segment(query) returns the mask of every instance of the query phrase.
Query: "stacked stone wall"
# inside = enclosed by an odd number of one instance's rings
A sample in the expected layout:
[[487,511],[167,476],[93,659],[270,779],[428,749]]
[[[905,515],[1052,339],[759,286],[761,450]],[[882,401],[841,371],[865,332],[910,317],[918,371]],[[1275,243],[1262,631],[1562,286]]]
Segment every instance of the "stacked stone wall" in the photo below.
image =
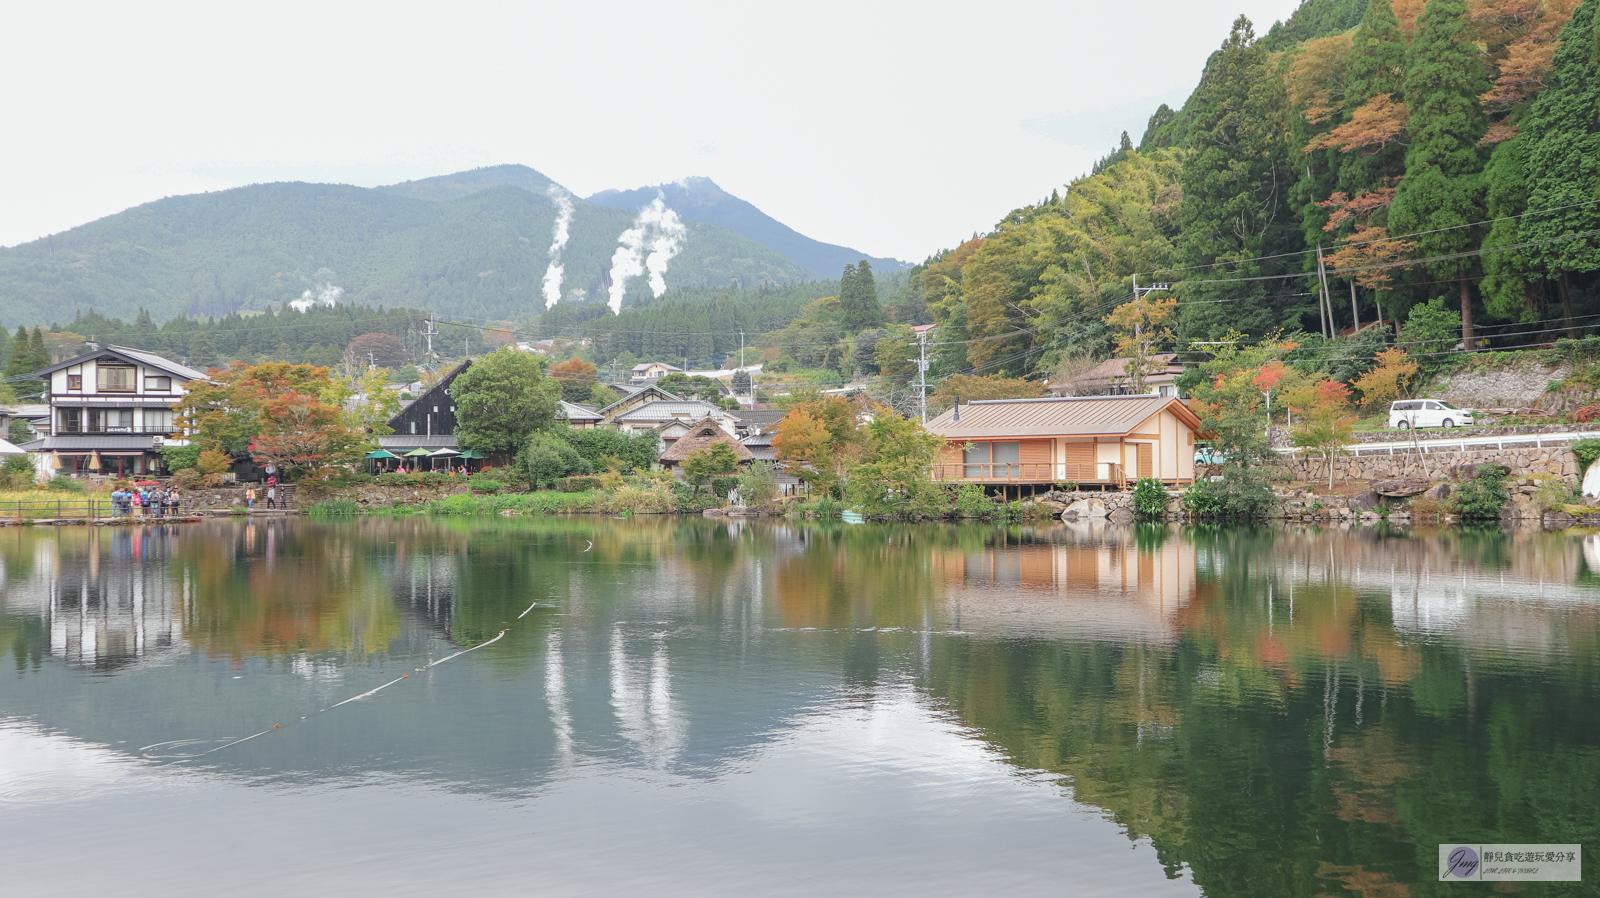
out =
[[[1446,470],[1463,465],[1496,464],[1507,468],[1513,478],[1540,477],[1560,477],[1575,487],[1578,482],[1577,458],[1566,446],[1537,446],[1497,448],[1492,447],[1430,451],[1396,450],[1395,454],[1369,454],[1336,456],[1333,477],[1335,484],[1342,482],[1416,478],[1434,480],[1448,479]],[[1311,452],[1286,459],[1286,465],[1294,478],[1308,482],[1327,482],[1327,461]]]

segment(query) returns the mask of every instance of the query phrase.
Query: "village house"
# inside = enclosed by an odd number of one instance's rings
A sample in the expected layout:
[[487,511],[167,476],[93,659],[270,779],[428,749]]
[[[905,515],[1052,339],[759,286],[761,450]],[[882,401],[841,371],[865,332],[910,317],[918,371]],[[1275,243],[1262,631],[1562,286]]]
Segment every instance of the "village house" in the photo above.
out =
[[650,383],[672,373],[682,373],[684,369],[662,362],[649,362],[636,365],[630,370],[630,382],[636,385],[641,385]]
[[[1085,371],[1050,384],[1047,389],[1056,396],[1111,396],[1130,395],[1135,392],[1133,380],[1128,372],[1129,358],[1113,358],[1104,361]],[[1149,355],[1142,392],[1169,398],[1180,398],[1176,380],[1187,370],[1172,352]]]
[[741,466],[748,466],[754,457],[749,449],[744,446],[723,426],[723,422],[709,417],[691,423],[684,434],[665,449],[658,458],[664,469],[673,473],[676,478],[683,479],[682,463],[692,453],[718,443],[724,443],[732,448]]
[[46,434],[19,447],[34,454],[42,476],[103,474],[121,476],[157,475],[166,472],[160,449],[177,436],[173,407],[184,396],[186,383],[205,377],[201,372],[157,355],[124,347],[87,345],[83,354],[32,373],[31,377],[47,379],[49,413]]
[[457,424],[456,408],[449,389],[458,376],[473,364],[469,359],[445,375],[416,399],[406,404],[387,424],[394,433],[377,437],[379,452],[369,456],[387,460],[399,457],[407,468],[427,470],[453,463],[462,458],[479,458],[477,454],[466,455],[457,443],[455,432]]
[[926,429],[948,441],[932,469],[935,480],[974,483],[1006,489],[1013,487],[1035,489],[1068,482],[1114,489],[1124,488],[1137,479],[1151,477],[1176,486],[1194,481],[1194,443],[1201,421],[1181,400],[1157,395],[1141,395],[974,401],[955,407],[929,422]]
[[599,425],[603,418],[601,414],[591,406],[560,401],[559,405],[562,416],[566,419],[568,426],[573,429],[592,429]]

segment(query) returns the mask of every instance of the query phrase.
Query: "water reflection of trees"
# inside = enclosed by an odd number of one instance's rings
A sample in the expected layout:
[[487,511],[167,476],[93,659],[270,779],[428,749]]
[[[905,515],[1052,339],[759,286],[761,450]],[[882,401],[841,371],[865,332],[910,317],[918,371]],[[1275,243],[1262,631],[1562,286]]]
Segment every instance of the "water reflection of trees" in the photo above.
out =
[[[708,770],[780,729],[815,692],[841,682],[861,696],[887,681],[910,681],[1024,769],[1053,771],[1070,782],[1074,796],[1153,844],[1170,872],[1186,867],[1211,895],[1424,894],[1438,841],[1580,842],[1597,835],[1600,728],[1582,712],[1600,698],[1597,545],[1563,535],[1456,530],[1415,533],[1149,526],[941,527],[584,518],[517,520],[370,519],[350,524],[284,523],[127,531],[75,529],[0,532],[0,644],[24,671],[50,656],[107,667],[189,650],[232,659],[320,653],[343,664],[441,637],[463,647],[491,637],[540,602],[478,666],[542,677],[544,706],[496,722],[517,744],[484,748],[472,775],[490,778],[524,770],[533,744],[565,764],[583,751],[623,751],[645,763]],[[783,695],[749,692],[742,671],[763,670],[782,652],[796,681]],[[468,750],[441,738],[440,755]]]

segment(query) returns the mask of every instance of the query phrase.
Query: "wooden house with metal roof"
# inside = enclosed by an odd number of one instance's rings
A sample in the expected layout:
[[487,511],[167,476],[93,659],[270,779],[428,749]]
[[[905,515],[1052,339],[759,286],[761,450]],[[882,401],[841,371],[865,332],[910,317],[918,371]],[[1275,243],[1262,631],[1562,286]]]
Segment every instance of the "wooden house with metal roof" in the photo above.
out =
[[1179,399],[1154,395],[972,401],[953,408],[928,423],[927,429],[947,442],[933,468],[934,479],[1005,486],[1041,486],[1067,482],[1119,489],[1147,476],[1176,486],[1191,483],[1194,477],[1194,443],[1201,426],[1198,417]]

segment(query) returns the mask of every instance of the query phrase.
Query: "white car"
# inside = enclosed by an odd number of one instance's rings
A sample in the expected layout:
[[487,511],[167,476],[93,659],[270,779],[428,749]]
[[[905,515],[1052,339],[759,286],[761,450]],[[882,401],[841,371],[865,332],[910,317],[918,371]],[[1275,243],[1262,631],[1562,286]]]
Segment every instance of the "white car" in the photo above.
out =
[[1462,409],[1446,401],[1429,399],[1393,401],[1388,420],[1388,427],[1401,429],[1439,427],[1448,428],[1474,425],[1473,411]]

